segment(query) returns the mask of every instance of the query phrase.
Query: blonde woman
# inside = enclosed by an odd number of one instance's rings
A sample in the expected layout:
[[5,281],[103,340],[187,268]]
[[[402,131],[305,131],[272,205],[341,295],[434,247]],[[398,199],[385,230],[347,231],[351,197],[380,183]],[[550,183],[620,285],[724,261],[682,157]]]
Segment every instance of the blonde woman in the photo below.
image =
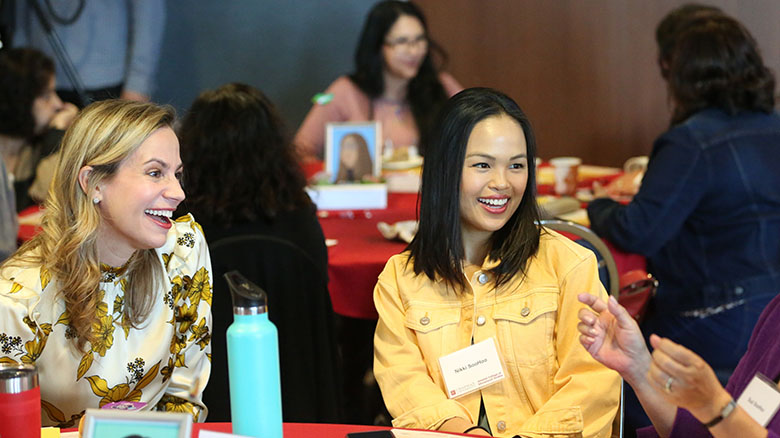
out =
[[179,182],[181,167],[178,140],[171,127],[175,116],[170,108],[144,103],[114,100],[89,105],[66,132],[45,209],[41,233],[24,245],[0,267],[0,362],[34,363],[38,369],[41,389],[43,425],[74,427],[86,408],[99,408],[118,401],[133,401],[141,409],[191,412],[195,420],[204,420],[207,411],[200,398],[210,372],[211,281],[208,251],[201,229],[190,215],[172,221],[171,214],[185,197]]

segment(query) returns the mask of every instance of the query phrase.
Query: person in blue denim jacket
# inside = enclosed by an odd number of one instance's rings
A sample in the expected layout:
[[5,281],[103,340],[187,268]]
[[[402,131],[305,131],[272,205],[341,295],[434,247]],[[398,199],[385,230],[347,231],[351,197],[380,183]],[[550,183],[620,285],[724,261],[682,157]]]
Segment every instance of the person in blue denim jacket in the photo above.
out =
[[[712,365],[721,380],[725,381],[745,351],[752,328],[764,307],[780,290],[780,116],[774,110],[775,79],[763,62],[754,39],[739,22],[721,13],[711,13],[695,17],[679,31],[665,77],[674,108],[670,129],[655,140],[647,171],[637,194],[627,206],[605,198],[596,199],[587,207],[592,229],[624,250],[645,255],[648,260],[648,269],[659,279],[659,287],[642,325],[645,336],[655,333],[688,347]],[[640,426],[650,423],[631,424],[631,397],[627,395],[627,425]]]

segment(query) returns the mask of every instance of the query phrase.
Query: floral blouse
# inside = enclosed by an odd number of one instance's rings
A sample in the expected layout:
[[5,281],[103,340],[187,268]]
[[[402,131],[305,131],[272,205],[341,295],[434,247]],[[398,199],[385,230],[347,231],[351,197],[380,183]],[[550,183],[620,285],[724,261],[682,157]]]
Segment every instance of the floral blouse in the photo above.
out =
[[76,349],[64,302],[57,296],[57,281],[39,267],[7,268],[0,277],[0,362],[33,363],[37,366],[41,391],[43,425],[74,427],[87,408],[98,408],[116,401],[145,402],[144,409],[192,413],[195,420],[204,421],[207,411],[200,398],[210,374],[210,358],[212,284],[210,259],[203,232],[190,214],[176,220],[163,247],[156,250],[167,275],[156,295],[151,313],[139,329],[134,329],[122,321],[126,280],[122,269],[104,268],[96,319],[91,326],[96,342],[86,344],[86,355]]

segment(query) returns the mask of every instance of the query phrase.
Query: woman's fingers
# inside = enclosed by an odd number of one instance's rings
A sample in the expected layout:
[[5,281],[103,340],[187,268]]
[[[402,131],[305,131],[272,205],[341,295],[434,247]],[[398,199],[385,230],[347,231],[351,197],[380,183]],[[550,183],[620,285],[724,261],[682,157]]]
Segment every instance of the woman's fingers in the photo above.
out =
[[678,362],[673,358],[666,354],[663,350],[655,349],[652,354],[653,365],[657,367],[661,371],[667,375],[675,377],[679,379],[687,379],[690,371],[687,366]]
[[650,342],[655,350],[663,352],[665,356],[667,356],[683,366],[698,366],[702,360],[697,354],[679,344],[676,343],[667,338],[662,338],[654,334],[650,336]]
[[679,381],[675,378],[661,369],[657,365],[654,360],[650,365],[647,375],[648,375],[648,380],[660,391],[666,391],[666,385],[671,376],[672,380],[672,386],[676,380],[679,387]]
[[582,322],[580,322],[577,326],[578,329],[581,334],[586,336],[593,337],[597,336],[598,332],[597,329],[592,326]]
[[588,293],[582,293],[578,295],[578,300],[592,308],[595,312],[600,313],[607,309],[607,306],[605,302],[596,296]]
[[667,393],[667,397],[672,397],[676,405],[689,409],[704,406],[712,401],[712,394],[716,393],[721,386],[712,370],[707,363],[692,351],[668,339],[652,335],[650,340],[654,350],[652,354],[652,361],[648,376],[658,389]]
[[598,315],[594,313],[590,310],[586,308],[581,308],[578,312],[578,317],[580,321],[588,325],[592,326],[596,323],[598,319]]
[[612,296],[610,296],[608,302],[608,309],[610,313],[614,315],[618,323],[621,328],[631,328],[635,327],[638,332],[639,330],[637,323],[624,307],[620,305],[616,299]]

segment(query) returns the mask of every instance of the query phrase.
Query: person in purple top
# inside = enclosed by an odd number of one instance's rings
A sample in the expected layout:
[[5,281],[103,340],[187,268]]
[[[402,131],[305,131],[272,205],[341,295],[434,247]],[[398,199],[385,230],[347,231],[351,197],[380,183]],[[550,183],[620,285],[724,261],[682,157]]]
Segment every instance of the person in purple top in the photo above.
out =
[[582,308],[579,313],[580,342],[596,360],[619,373],[634,390],[654,426],[637,430],[638,438],[663,437],[757,437],[780,438],[780,415],[775,415],[764,428],[739,406],[731,406],[734,399],[739,397],[758,372],[776,383],[780,377],[780,338],[776,335],[780,329],[780,296],[776,296],[765,308],[754,329],[746,351],[724,389],[713,370],[702,358],[686,348],[666,338],[651,335],[650,341],[654,351],[650,353],[637,323],[613,297],[606,303],[590,294],[580,294],[578,299],[592,309]]

